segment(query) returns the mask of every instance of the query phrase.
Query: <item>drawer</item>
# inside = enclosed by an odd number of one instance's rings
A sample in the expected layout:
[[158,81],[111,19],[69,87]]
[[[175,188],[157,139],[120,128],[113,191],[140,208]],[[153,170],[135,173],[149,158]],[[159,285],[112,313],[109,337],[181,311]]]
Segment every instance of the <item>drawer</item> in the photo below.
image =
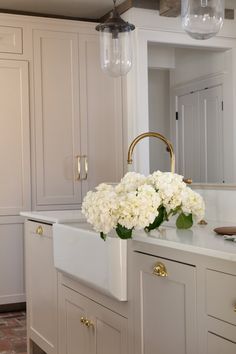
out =
[[223,354],[221,353],[228,354],[235,354],[236,352],[236,344],[224,338],[218,336],[212,333],[208,333],[208,342],[207,349],[208,347],[207,354]]
[[7,53],[23,54],[23,47],[22,32],[22,28],[16,27],[0,26],[0,52]]
[[211,270],[207,270],[206,275],[206,306],[207,314],[218,319],[225,321],[231,324],[236,325],[236,276]]

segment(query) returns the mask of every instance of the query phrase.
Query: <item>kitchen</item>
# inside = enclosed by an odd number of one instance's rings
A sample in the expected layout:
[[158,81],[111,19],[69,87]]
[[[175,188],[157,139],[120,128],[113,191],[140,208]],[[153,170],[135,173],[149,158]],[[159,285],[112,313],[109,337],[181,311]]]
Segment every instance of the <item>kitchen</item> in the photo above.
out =
[[[25,303],[24,248],[24,218],[18,213],[33,211],[36,216],[26,216],[37,223],[30,232],[34,234],[37,227],[42,226],[47,235],[51,234],[50,223],[77,220],[82,201],[87,192],[102,182],[118,183],[127,170],[127,154],[129,145],[136,136],[150,130],[150,106],[148,68],[155,66],[157,70],[164,70],[159,63],[161,48],[168,51],[163,63],[172,57],[172,71],[177,63],[176,48],[228,54],[228,62],[224,57],[215,71],[201,74],[201,79],[216,80],[222,75],[224,115],[233,121],[227,125],[224,151],[230,152],[224,160],[225,168],[232,176],[235,172],[234,120],[235,114],[234,100],[235,88],[235,51],[236,25],[234,19],[226,19],[219,34],[208,40],[197,41],[188,36],[181,28],[180,17],[162,17],[155,8],[132,7],[123,14],[123,18],[136,26],[132,34],[134,43],[133,67],[126,77],[112,79],[100,70],[98,33],[94,30],[97,22],[80,21],[4,13],[0,15],[2,33],[1,68],[1,90],[2,124],[1,148],[2,174],[0,186],[2,199],[1,214],[1,268],[5,272],[1,275],[0,296],[2,306]],[[206,221],[217,221],[216,226],[234,225],[234,175],[227,184],[215,184],[213,180],[203,184],[195,178],[193,188],[202,194],[206,204]],[[91,2],[90,6],[77,5],[63,6],[63,2],[40,2],[41,6],[32,5],[26,9],[11,1],[12,9],[9,2],[0,1],[0,8],[17,11],[34,12],[72,17],[79,10],[75,16],[98,19],[111,10],[113,4],[109,1]],[[62,275],[63,281],[56,283],[73,289],[118,314],[118,322],[125,318],[129,318],[130,334],[133,328],[128,314],[132,312],[132,303],[120,303]],[[223,317],[223,321],[214,322],[214,329],[209,330],[216,342],[221,338],[235,351],[235,320]],[[31,341],[47,353],[66,353],[62,336],[53,333],[49,341],[36,333],[40,330],[32,328]],[[132,169],[146,175],[150,174],[148,138],[135,147]],[[178,255],[177,251],[167,250],[163,248],[163,258],[177,259],[176,263],[198,264],[202,258],[191,259],[189,253]],[[207,268],[225,269],[221,274],[229,274],[234,280],[235,272],[233,266],[218,259],[215,263],[211,259],[207,261]],[[48,258],[43,256],[45,250],[40,254],[40,246],[36,246],[39,253],[39,263],[45,263]],[[207,326],[198,313],[198,322],[204,322],[202,338],[208,333]],[[176,147],[175,136],[172,129],[168,137]],[[54,319],[48,330],[52,330],[59,323]],[[232,8],[235,2],[226,2],[226,8]],[[52,245],[50,236],[47,240],[49,253]],[[149,151],[164,149],[157,144]],[[235,302],[235,280],[231,284]],[[193,178],[192,172],[187,170],[186,178]],[[200,353],[205,353],[204,344],[200,344]],[[142,251],[147,245],[139,246],[135,251]],[[133,342],[124,330],[122,336]],[[45,328],[45,319],[38,320]],[[54,308],[50,319],[57,315]],[[224,248],[231,246],[224,240]],[[33,273],[32,278],[42,279]],[[192,353],[191,349],[185,349],[187,353]],[[167,166],[170,157],[167,152]],[[51,210],[59,212],[50,215]],[[236,250],[232,244],[232,254]],[[71,343],[72,351],[76,344]],[[37,264],[35,270],[41,271]],[[231,171],[228,166],[233,166]]]

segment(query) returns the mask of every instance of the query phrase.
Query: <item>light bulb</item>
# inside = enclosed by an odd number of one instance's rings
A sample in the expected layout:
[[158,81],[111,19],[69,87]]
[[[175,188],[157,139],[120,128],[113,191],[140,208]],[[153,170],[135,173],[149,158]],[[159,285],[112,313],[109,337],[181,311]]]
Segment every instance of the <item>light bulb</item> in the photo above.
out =
[[181,0],[181,8],[182,26],[185,31],[193,38],[202,40],[211,38],[218,33],[221,28],[223,24],[224,16],[224,0]]

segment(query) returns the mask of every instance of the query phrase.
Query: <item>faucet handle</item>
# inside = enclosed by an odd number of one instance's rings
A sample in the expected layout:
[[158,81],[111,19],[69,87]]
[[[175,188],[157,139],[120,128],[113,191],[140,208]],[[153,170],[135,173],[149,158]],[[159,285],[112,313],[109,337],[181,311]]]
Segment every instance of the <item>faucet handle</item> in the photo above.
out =
[[183,182],[189,185],[191,185],[193,182],[194,181],[190,178],[183,178]]

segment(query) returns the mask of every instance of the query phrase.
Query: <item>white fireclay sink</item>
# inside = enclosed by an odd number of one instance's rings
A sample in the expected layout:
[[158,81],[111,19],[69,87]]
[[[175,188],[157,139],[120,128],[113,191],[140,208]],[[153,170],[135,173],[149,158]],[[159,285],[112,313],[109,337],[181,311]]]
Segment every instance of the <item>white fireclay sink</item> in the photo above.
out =
[[54,258],[54,264],[57,269],[94,288],[121,301],[127,301],[127,241],[119,239],[113,232],[108,236],[105,242],[101,239],[99,234],[95,232],[89,224],[84,222],[75,223],[61,224],[54,223],[53,228]]

